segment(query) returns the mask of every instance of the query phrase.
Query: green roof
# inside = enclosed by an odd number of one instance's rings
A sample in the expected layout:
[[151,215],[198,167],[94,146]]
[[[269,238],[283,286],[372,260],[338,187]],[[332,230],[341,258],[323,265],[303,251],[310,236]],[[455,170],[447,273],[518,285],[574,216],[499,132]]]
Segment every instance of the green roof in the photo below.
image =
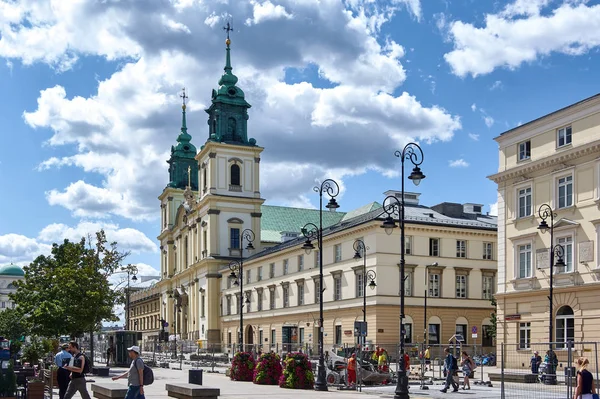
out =
[[[313,209],[295,208],[278,206],[262,205],[261,208],[262,215],[261,220],[261,240],[267,242],[281,242],[281,232],[300,232],[302,227],[308,223],[312,223],[318,226],[319,222],[319,209]],[[323,213],[323,228],[339,223],[347,213],[342,212],[332,212],[328,211]]]
[[19,266],[12,264],[8,264],[10,265],[5,265],[1,267],[0,268],[0,275],[5,276],[24,276],[24,272]]
[[345,222],[355,217],[357,217],[368,213],[374,210],[382,208],[382,205],[377,202],[373,202],[353,210],[345,214],[341,221]]

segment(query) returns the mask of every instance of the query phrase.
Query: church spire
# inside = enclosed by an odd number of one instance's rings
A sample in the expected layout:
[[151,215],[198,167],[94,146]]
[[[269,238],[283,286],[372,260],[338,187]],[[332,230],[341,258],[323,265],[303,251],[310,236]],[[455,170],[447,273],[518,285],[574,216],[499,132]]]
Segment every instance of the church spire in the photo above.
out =
[[218,83],[221,86],[225,85],[226,86],[234,86],[238,82],[238,78],[232,73],[231,59],[230,52],[231,52],[230,47],[231,42],[229,32],[234,29],[228,21],[227,24],[223,29],[227,31],[227,38],[225,42],[226,44],[226,61],[224,69],[225,73],[222,76]]
[[177,143],[189,143],[191,140],[191,135],[187,134],[186,111],[186,101],[188,98],[185,87],[184,87],[180,96],[182,99],[182,121],[181,132],[177,139]]
[[170,179],[169,186],[183,189],[190,186],[192,190],[197,190],[198,185],[197,178],[198,167],[195,158],[197,152],[196,148],[191,142],[192,136],[187,132],[186,109],[186,101],[188,98],[185,87],[180,95],[182,99],[182,121],[180,133],[177,138],[177,145],[171,148],[171,155],[168,161],[169,165],[169,171]]

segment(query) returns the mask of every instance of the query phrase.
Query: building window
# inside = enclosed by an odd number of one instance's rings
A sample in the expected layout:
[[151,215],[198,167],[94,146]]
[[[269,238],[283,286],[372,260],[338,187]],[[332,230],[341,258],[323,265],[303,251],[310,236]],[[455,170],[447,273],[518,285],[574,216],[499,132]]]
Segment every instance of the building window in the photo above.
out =
[[526,278],[531,277],[532,273],[532,248],[531,244],[518,245],[518,264],[519,268],[518,273],[518,278]]
[[491,326],[487,325],[483,325],[482,328],[482,346],[485,347],[492,347],[493,345],[492,329]]
[[244,303],[243,306],[247,307],[246,308],[246,312],[249,313],[251,312],[251,300],[250,302],[251,296],[251,292],[247,292],[245,296],[242,298],[247,298],[248,301],[246,303],[246,299],[243,299]]
[[457,240],[456,243],[456,257],[461,258],[466,258],[466,241],[464,240]]
[[428,327],[429,334],[428,335],[429,344],[434,345],[439,345],[440,343],[440,334],[439,336],[440,330],[440,325],[438,324],[429,324]]
[[270,289],[269,294],[270,309],[272,310],[275,309],[275,289]]
[[269,266],[269,278],[274,278],[275,274],[275,264],[273,263],[272,262]]
[[204,318],[205,316],[206,300],[205,295],[201,295],[201,305],[200,309],[201,313],[200,317]]
[[493,243],[485,242],[483,244],[483,259],[486,260],[492,260],[493,258]]
[[429,256],[439,256],[439,239],[437,238],[430,238],[429,241]]
[[304,255],[299,255],[298,258],[298,271],[303,271],[304,269]]
[[483,299],[491,300],[493,299],[494,287],[494,277],[489,275],[484,275],[483,278],[483,290],[482,295]]
[[340,325],[336,325],[335,328],[335,344],[338,345],[342,345],[342,326]]
[[440,274],[436,273],[430,273],[429,276],[429,293],[428,293],[430,297],[440,297],[440,280],[441,278]]
[[519,151],[518,158],[519,156],[519,161],[530,159],[531,155],[531,143],[530,141],[526,141],[518,144]]
[[456,298],[467,298],[467,275],[457,275],[456,278]]
[[228,332],[228,336],[227,341],[228,345],[231,345],[232,343],[232,333],[230,332]]
[[246,273],[246,284],[250,284],[251,280],[251,270],[247,270]]
[[412,253],[412,236],[406,236],[405,239],[405,254],[407,255],[411,255]]
[[404,288],[405,296],[412,296],[412,292],[413,278],[414,273],[413,270],[406,270],[405,268],[405,273]]
[[261,347],[262,348],[264,340],[264,334],[263,330],[259,330],[259,347]]
[[283,262],[283,275],[287,275],[289,270],[289,263],[288,259],[285,259]]
[[557,147],[562,147],[571,144],[572,136],[572,130],[571,125],[567,127],[561,128],[557,130]]
[[263,270],[262,266],[259,266],[257,270],[257,281],[262,281],[262,270]]
[[304,284],[299,284],[298,287],[298,306],[300,306],[304,305]]
[[231,228],[230,231],[230,249],[239,249],[240,247],[240,230],[237,228]]
[[531,329],[531,324],[530,322],[527,322],[523,323],[519,323],[519,349],[529,349],[530,347]]
[[276,342],[276,331],[277,330],[273,329],[271,331],[271,343],[270,341],[271,346],[275,346]]
[[239,186],[241,185],[240,174],[240,166],[236,164],[232,164],[230,168],[231,178],[231,183],[229,183],[233,186]]
[[469,327],[465,324],[456,324],[455,327],[455,334],[463,337],[465,345],[467,342],[467,327]]
[[341,262],[342,258],[342,251],[341,244],[336,244],[334,247],[334,262]]
[[526,187],[518,190],[518,218],[528,217],[532,215],[532,191],[531,187]]
[[320,303],[320,299],[321,291],[320,283],[319,279],[314,279],[315,291],[314,295],[315,303]]
[[412,344],[412,332],[413,328],[412,327],[412,323],[404,323],[404,339],[406,344]]
[[227,296],[226,299],[226,315],[231,315],[231,296]]
[[337,301],[341,300],[342,298],[342,281],[341,276],[339,277],[335,277],[334,280],[334,300]]
[[203,233],[203,251],[202,253],[203,257],[206,257],[208,253],[208,234],[206,230],[204,230]]
[[287,286],[283,286],[283,307],[285,308],[289,307],[289,287]]
[[569,207],[573,205],[573,177],[570,175],[558,178],[558,208],[564,208]]
[[562,349],[566,348],[566,343],[569,341],[574,341],[574,312],[570,306],[562,306],[558,311],[556,315],[556,335],[557,349]]
[[573,272],[573,240],[572,236],[568,236],[564,237],[557,238],[557,243],[563,247],[563,260],[566,266],[564,270],[565,273]]
[[299,342],[301,345],[304,344],[305,340],[305,332],[304,328],[299,328]]
[[365,284],[364,283],[364,276],[362,272],[356,274],[356,290],[355,290],[357,299],[358,298],[362,298],[364,295]]
[[203,170],[203,191],[206,192],[207,188],[207,170],[206,166]]
[[263,294],[262,290],[257,292],[257,311],[262,311],[263,309]]

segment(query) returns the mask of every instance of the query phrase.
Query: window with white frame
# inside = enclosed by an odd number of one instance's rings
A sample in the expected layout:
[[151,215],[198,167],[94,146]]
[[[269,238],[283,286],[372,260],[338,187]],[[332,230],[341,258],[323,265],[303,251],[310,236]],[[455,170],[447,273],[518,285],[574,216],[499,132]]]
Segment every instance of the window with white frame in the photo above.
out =
[[440,285],[441,275],[438,273],[434,273],[430,272],[429,275],[429,285],[428,287],[429,293],[428,293],[430,297],[440,297]]
[[334,246],[334,262],[341,262],[342,258],[342,251],[341,244],[337,244],[335,245]]
[[405,268],[405,273],[404,288],[405,296],[412,296],[412,292],[413,280],[414,272],[411,268],[410,270],[406,269]]
[[227,296],[226,299],[226,315],[231,315],[231,296]]
[[303,271],[304,269],[304,255],[298,255],[298,271]]
[[517,245],[518,257],[518,278],[527,278],[532,276],[532,245],[529,243],[525,244]]
[[257,269],[257,281],[262,281],[262,273],[263,267],[261,266],[260,265]]
[[494,289],[494,276],[492,275],[484,275],[482,281],[483,285],[482,290],[482,295],[483,299],[491,300],[493,299]]
[[484,242],[483,245],[483,259],[486,260],[492,260],[493,258],[493,243],[489,242]]
[[557,179],[557,186],[558,190],[557,194],[558,198],[558,208],[564,208],[569,207],[573,205],[573,179],[572,175],[567,175]]
[[573,253],[573,236],[565,236],[557,238],[557,244],[562,246],[563,250],[563,260],[565,264],[564,272],[568,273],[573,272],[574,268]]
[[300,284],[298,284],[298,306],[300,306],[304,305],[304,284],[302,283]]
[[257,311],[262,311],[263,309],[263,291],[261,290],[259,291],[257,291]]
[[251,280],[251,270],[247,270],[246,273],[246,284],[250,284]]
[[412,236],[405,236],[405,254],[407,255],[411,255],[412,253]]
[[518,190],[518,218],[528,217],[532,215],[532,187],[524,187],[519,189]]
[[338,301],[342,299],[342,281],[341,276],[337,276],[335,277],[334,278],[334,301]]
[[572,140],[572,130],[571,126],[567,126],[559,129],[557,129],[557,147],[559,148],[571,144]]
[[283,275],[287,275],[289,271],[289,261],[290,260],[286,259],[284,260],[283,261]]
[[274,278],[275,274],[275,264],[273,263],[272,262],[269,266],[269,278]]
[[437,238],[430,238],[429,241],[429,255],[432,256],[439,256],[439,239]]
[[364,282],[364,276],[362,272],[358,273],[356,273],[356,297],[361,299],[364,295],[364,291],[365,287]]
[[271,346],[275,346],[276,342],[276,330],[274,329],[271,330],[270,344]]
[[573,309],[569,306],[563,306],[556,312],[556,335],[557,349],[565,349],[567,341],[574,341],[574,314]]
[[275,308],[275,289],[273,288],[272,287],[269,291],[269,305],[270,310],[276,309]]
[[408,323],[406,322],[403,324],[404,328],[404,342],[407,344],[412,344],[412,334],[413,336],[412,329],[413,331],[412,325],[413,327],[412,323]]
[[466,240],[457,240],[456,243],[456,257],[461,258],[466,258],[467,246]]
[[283,307],[285,308],[289,307],[289,286],[285,285],[283,287]]
[[530,347],[531,329],[531,323],[529,322],[525,322],[523,323],[519,323],[519,349],[529,349]]
[[528,141],[522,142],[518,144],[518,160],[521,161],[530,159],[531,155],[531,143],[528,139]]
[[467,275],[457,275],[456,278],[455,288],[456,294],[456,298],[467,298]]

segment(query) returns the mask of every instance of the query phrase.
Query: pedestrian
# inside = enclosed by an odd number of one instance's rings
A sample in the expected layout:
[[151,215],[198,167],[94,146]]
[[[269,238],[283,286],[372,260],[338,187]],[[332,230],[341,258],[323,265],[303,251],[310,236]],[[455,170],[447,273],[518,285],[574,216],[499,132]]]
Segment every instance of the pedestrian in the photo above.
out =
[[56,366],[58,367],[57,372],[57,381],[59,388],[59,399],[64,399],[65,394],[70,381],[69,376],[70,372],[62,366],[68,365],[72,357],[72,355],[67,351],[68,347],[67,343],[61,344],[61,350],[55,355],[54,360]]
[[106,366],[108,367],[110,365],[110,361],[112,352],[112,348],[109,346],[108,346],[106,354],[107,356]]
[[532,374],[538,374],[539,371],[539,367],[542,361],[542,359],[538,351],[534,351],[534,353],[530,361]]
[[461,366],[463,374],[463,385],[462,390],[470,390],[470,384],[469,380],[470,376],[475,368],[475,364],[474,362],[467,353],[468,352],[462,351],[462,357]]
[[430,346],[428,346],[425,351],[424,357],[425,359],[425,370],[427,371],[431,363],[431,357],[430,350]]
[[143,372],[145,366],[143,361],[140,356],[140,347],[134,345],[134,346],[127,348],[129,356],[132,360],[129,370],[122,374],[111,378],[114,381],[121,378],[128,377],[128,390],[124,399],[145,399],[144,389]]
[[348,381],[348,386],[352,386],[356,384],[356,355],[354,352],[347,361]]
[[458,368],[456,367],[457,363],[456,358],[452,355],[449,348],[445,348],[444,351],[445,355],[444,366],[444,370],[446,377],[445,385],[441,392],[446,393],[451,384],[453,388],[452,392],[456,392],[459,390],[458,384],[454,380],[454,374]]
[[589,360],[584,357],[580,357],[577,361],[578,368],[577,375],[577,386],[574,394],[573,399],[592,399],[596,393],[595,382],[594,384],[593,375],[586,369],[589,365]]
[[63,368],[71,372],[70,377],[71,379],[65,392],[64,399],[71,399],[78,391],[83,399],[91,399],[91,398],[87,390],[85,376],[83,372],[85,365],[85,356],[80,352],[78,343],[75,341],[70,341],[67,349],[74,359],[72,365],[63,366]]

